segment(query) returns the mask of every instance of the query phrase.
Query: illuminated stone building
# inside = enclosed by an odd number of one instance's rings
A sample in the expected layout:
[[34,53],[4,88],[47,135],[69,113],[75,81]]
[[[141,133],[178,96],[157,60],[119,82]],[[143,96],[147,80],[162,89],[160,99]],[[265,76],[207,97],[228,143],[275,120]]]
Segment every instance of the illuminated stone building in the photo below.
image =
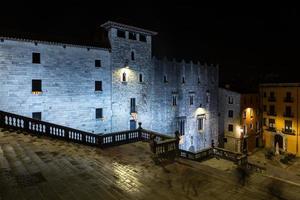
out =
[[152,57],[152,37],[158,33],[152,31],[109,21],[102,25],[107,34],[108,46],[88,45],[78,45],[69,43],[42,41],[32,39],[0,37],[0,110],[6,111],[51,122],[95,133],[107,133],[137,128],[137,123],[142,122],[143,128],[153,130],[165,134],[172,134],[178,129],[182,135],[181,148],[195,151],[211,146],[212,142],[218,144],[218,66],[189,62],[164,59],[160,60]]
[[263,110],[263,141],[266,148],[270,148],[277,152],[283,152],[295,154],[299,156],[299,140],[298,136],[299,114],[299,95],[300,83],[279,83],[277,84],[260,84],[260,90],[261,106]]

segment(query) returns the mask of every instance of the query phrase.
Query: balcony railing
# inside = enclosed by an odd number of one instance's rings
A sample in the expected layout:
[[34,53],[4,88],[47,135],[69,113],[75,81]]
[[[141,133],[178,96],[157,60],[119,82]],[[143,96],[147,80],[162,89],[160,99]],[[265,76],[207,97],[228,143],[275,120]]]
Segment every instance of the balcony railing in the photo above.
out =
[[276,100],[277,99],[273,96],[269,96],[268,99],[269,102],[275,102]]
[[265,130],[272,132],[276,132],[276,128],[274,127],[267,127],[267,129]]
[[270,116],[277,116],[276,112],[272,111],[271,113],[270,111],[266,113]]
[[293,113],[285,112],[283,115],[284,117],[293,118],[294,117]]
[[294,102],[294,101],[293,97],[285,97],[284,100],[284,102],[290,103]]
[[295,130],[291,129],[287,129],[283,128],[282,131],[284,134],[293,135],[295,135]]

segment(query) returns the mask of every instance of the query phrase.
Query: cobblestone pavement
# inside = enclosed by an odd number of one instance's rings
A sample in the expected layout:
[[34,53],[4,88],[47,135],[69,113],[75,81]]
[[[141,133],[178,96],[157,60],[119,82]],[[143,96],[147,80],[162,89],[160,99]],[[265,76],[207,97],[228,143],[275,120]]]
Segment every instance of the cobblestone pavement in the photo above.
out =
[[155,164],[147,143],[141,142],[103,149],[74,144],[47,138],[40,138],[26,135],[0,131],[0,199],[7,199],[20,200],[49,199],[53,200],[66,199],[78,200],[87,199],[147,199],[151,200],[164,199],[189,199],[218,199],[240,200],[245,199],[278,199],[271,196],[270,191],[283,199],[299,199],[300,193],[300,187],[283,182],[278,183],[270,178],[257,174],[251,175],[244,187],[238,183],[236,169],[229,163],[222,167],[223,160],[213,160],[200,163],[178,158],[174,163],[165,162],[160,165]]

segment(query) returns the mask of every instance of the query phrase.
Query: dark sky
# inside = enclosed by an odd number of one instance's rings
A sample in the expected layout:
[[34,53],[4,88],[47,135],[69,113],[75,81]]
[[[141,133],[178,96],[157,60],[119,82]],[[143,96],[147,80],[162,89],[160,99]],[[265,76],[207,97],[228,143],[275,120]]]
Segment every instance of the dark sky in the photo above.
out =
[[261,81],[273,82],[299,81],[295,70],[300,66],[299,55],[300,50],[299,9],[295,7],[243,7],[239,8],[231,7],[210,7],[185,4],[169,6],[147,5],[140,2],[141,6],[137,1],[136,6],[130,5],[91,5],[75,5],[71,4],[67,6],[44,4],[38,8],[32,5],[25,4],[13,9],[1,9],[0,16],[0,30],[35,33],[42,36],[52,35],[83,39],[92,39],[99,32],[101,24],[108,20],[114,20],[120,22],[126,22],[144,28],[153,30],[159,33],[154,39],[153,43],[155,56],[167,56],[171,58],[191,60],[216,64],[220,64],[220,83],[230,83],[234,86],[242,86],[242,88],[250,89]]

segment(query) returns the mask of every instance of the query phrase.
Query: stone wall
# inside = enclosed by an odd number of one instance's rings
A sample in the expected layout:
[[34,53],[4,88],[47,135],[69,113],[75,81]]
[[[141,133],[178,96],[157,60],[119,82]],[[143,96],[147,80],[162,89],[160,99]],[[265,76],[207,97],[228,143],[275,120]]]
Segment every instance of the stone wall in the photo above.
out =
[[[93,132],[111,132],[111,126],[111,87],[110,64],[110,55],[108,50],[102,49],[89,49],[82,47],[66,46],[41,43],[28,42],[13,40],[4,40],[0,45],[0,72],[1,76],[0,83],[0,110],[11,112],[30,117],[32,117],[32,112],[42,112],[42,120],[83,130]],[[42,94],[32,94],[32,79],[38,79],[42,80]],[[103,108],[104,120],[95,120],[95,108]],[[32,52],[40,53],[41,64],[32,64]],[[95,80],[102,81],[103,87],[103,92],[95,92]],[[102,68],[95,68],[95,59],[101,59]]]

